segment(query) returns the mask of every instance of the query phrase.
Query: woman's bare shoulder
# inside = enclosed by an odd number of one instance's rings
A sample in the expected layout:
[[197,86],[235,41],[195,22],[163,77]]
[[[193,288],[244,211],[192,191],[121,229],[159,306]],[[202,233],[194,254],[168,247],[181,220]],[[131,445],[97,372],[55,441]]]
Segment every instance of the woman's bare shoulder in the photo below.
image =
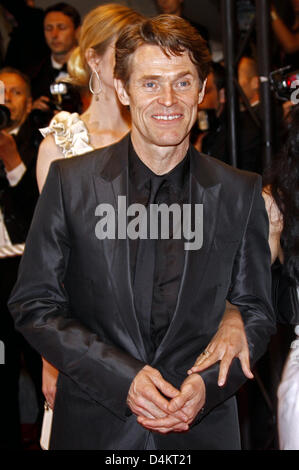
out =
[[64,158],[64,156],[62,152],[57,145],[52,135],[48,135],[40,144],[38,153],[36,171],[36,175],[40,192],[44,184],[51,164],[53,160]]

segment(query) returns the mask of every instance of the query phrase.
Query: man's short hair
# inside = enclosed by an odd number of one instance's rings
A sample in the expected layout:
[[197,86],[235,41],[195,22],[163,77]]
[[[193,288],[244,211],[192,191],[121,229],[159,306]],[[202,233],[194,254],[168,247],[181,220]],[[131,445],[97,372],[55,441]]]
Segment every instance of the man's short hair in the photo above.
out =
[[205,40],[199,34],[195,28],[191,26],[189,22],[175,15],[160,15],[153,18],[145,19],[137,24],[128,26],[121,32],[116,44],[116,61],[114,73],[115,78],[122,80],[125,86],[128,86],[131,72],[130,68],[131,58],[136,49],[143,45],[156,45],[160,47],[166,56],[175,55],[181,55],[184,51],[188,52],[190,59],[196,66],[200,80],[203,83],[209,73],[210,65],[210,54]]
[[48,13],[53,12],[60,12],[69,17],[72,21],[74,25],[75,30],[76,29],[80,26],[81,22],[81,18],[79,12],[72,6],[68,4],[63,2],[59,2],[47,8],[44,13],[44,19]]
[[31,97],[31,82],[29,77],[25,74],[19,70],[15,68],[8,66],[7,66],[0,69],[0,75],[3,74],[13,74],[17,75],[22,78],[26,85],[26,86],[28,97]]

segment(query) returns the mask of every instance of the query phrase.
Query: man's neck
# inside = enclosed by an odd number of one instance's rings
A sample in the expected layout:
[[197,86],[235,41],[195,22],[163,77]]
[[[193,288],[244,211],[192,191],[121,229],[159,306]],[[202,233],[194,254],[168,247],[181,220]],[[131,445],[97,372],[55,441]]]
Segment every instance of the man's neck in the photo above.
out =
[[157,175],[161,175],[169,173],[174,168],[184,159],[189,147],[189,136],[186,137],[183,142],[176,146],[162,147],[149,143],[147,144],[139,139],[133,132],[131,136],[132,143],[136,153],[141,160],[151,171]]
[[52,60],[54,60],[56,63],[61,65],[62,66],[67,62],[71,54],[72,50],[67,53],[63,54],[51,54]]

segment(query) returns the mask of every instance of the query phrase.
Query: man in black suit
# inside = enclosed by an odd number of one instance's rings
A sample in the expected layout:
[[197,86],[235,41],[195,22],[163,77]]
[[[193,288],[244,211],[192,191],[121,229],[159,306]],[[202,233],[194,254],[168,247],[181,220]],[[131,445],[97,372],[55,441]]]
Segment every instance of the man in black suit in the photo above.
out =
[[[17,327],[40,353],[59,370],[50,449],[238,449],[240,445],[237,414],[234,393],[245,380],[239,362],[233,362],[225,387],[217,386],[219,363],[200,373],[187,376],[188,370],[216,332],[224,311],[226,298],[239,307],[244,319],[252,363],[262,354],[274,329],[274,319],[270,297],[270,256],[267,238],[268,224],[258,176],[233,169],[213,158],[199,154],[189,143],[190,132],[196,118],[198,103],[202,100],[209,67],[209,53],[201,37],[184,19],[171,15],[143,21],[124,30],[116,44],[115,86],[121,103],[131,108],[132,130],[122,141],[79,158],[56,161],[52,165],[35,213],[17,283],[10,299],[10,309]],[[154,224],[160,202],[161,224]]]
[[32,104],[29,79],[24,74],[13,68],[7,67],[0,70],[0,79],[3,83],[5,88],[5,106],[10,110],[10,121],[5,124],[0,133],[0,275],[0,338],[5,345],[5,364],[0,367],[1,380],[0,405],[1,424],[0,441],[0,448],[16,448],[20,443],[20,432],[18,394],[18,384],[20,369],[20,351],[25,349],[30,356],[29,366],[32,373],[36,378],[34,383],[40,382],[38,375],[40,367],[38,355],[22,339],[20,335],[15,332],[10,314],[7,307],[8,298],[17,278],[18,267],[24,248],[24,244],[38,197],[38,191],[35,175],[35,168],[38,146],[41,140],[39,133],[35,127],[30,113]]
[[36,74],[32,80],[32,84],[33,108],[41,110],[45,112],[50,112],[49,102],[51,97],[50,89],[50,85],[56,81],[67,77],[67,62],[73,50],[77,44],[77,38],[80,27],[81,20],[78,11],[72,6],[64,2],[60,2],[49,7],[45,10],[43,23],[45,38],[50,52],[45,58]]

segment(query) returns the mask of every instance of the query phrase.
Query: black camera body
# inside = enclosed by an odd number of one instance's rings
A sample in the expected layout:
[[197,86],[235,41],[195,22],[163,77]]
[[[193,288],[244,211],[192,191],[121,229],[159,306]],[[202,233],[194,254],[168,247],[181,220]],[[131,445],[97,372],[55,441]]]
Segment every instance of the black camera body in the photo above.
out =
[[295,91],[297,86],[299,88],[299,69],[295,70],[291,70],[292,66],[287,66],[273,71],[269,74],[269,78],[271,86],[275,93],[277,98],[283,101],[289,101],[292,99],[292,95]]
[[50,101],[48,104],[52,111],[67,111],[71,113],[76,112],[81,113],[81,99],[80,94],[76,88],[72,85],[66,82],[60,81],[62,82],[55,82],[50,85],[50,90],[51,96]]

